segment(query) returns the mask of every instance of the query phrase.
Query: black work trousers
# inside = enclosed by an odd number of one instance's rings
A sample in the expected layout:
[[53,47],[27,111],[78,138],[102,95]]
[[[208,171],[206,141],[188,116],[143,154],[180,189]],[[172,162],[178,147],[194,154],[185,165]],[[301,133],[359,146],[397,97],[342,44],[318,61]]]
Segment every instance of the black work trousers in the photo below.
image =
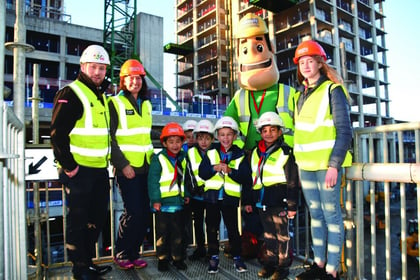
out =
[[79,172],[72,178],[67,178],[64,183],[66,195],[68,212],[67,213],[66,240],[66,246],[70,260],[73,264],[73,274],[79,274],[85,272],[88,266],[92,263],[92,259],[95,255],[95,245],[107,219],[108,211],[109,193],[110,187],[109,176],[107,168],[92,168],[79,166]]
[[264,240],[266,244],[266,259],[264,264],[268,266],[281,267],[287,267],[290,263],[291,259],[289,255],[289,243],[290,239],[289,234],[289,227],[287,215],[287,211],[282,207],[274,207],[269,207],[264,211],[259,207],[259,213],[260,217],[264,230]]
[[238,207],[234,206],[227,205],[223,205],[222,201],[215,203],[206,203],[206,223],[208,246],[208,255],[219,255],[219,238],[218,240],[221,218],[223,214],[223,220],[225,224],[227,230],[229,241],[231,248],[231,253],[233,257],[241,256],[241,240],[238,227]]
[[171,260],[178,261],[183,260],[185,256],[184,251],[184,235],[185,231],[184,224],[184,210],[183,210],[172,213],[164,212],[156,212],[156,219],[155,223],[157,246],[156,250],[158,259],[161,260]]
[[204,201],[192,198],[190,201],[190,205],[192,212],[192,218],[194,222],[195,241],[197,245],[197,249],[198,248],[204,249],[205,244],[204,223],[204,215],[205,205]]

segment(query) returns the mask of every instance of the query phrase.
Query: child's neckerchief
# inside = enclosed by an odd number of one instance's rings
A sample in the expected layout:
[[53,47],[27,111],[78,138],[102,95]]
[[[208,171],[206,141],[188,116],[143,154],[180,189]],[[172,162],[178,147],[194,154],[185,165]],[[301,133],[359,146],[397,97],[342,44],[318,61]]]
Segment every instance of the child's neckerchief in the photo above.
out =
[[181,185],[183,178],[183,169],[181,164],[181,160],[179,160],[179,156],[174,154],[168,150],[167,151],[168,156],[171,158],[171,161],[174,160],[174,176],[171,182],[169,189],[170,191],[177,183],[179,193],[181,193]]

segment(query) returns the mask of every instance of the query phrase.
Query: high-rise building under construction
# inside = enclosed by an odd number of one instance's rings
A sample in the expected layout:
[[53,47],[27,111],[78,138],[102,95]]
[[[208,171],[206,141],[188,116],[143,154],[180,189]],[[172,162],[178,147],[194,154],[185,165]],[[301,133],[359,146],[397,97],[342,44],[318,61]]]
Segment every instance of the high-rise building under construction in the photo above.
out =
[[[292,61],[297,45],[304,40],[313,39],[319,42],[325,50],[330,63],[343,77],[352,100],[351,116],[354,127],[371,126],[390,123],[393,121],[390,115],[386,55],[383,4],[382,0],[337,0],[295,1],[291,0],[277,1],[249,0],[176,0],[176,10],[177,42],[167,51],[176,54],[177,68],[177,98],[184,104],[184,109],[196,111],[196,108],[188,108],[197,103],[216,103],[221,111],[228,104],[238,86],[236,82],[235,32],[240,18],[250,12],[260,15],[266,22],[277,59],[281,82],[292,86],[296,86],[296,66]],[[206,113],[206,107],[200,109]]]

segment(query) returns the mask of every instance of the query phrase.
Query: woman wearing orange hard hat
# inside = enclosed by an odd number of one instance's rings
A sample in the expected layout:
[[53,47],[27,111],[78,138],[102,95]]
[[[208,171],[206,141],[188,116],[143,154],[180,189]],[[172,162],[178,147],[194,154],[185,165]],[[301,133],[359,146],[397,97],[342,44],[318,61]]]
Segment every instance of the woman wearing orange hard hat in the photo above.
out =
[[153,153],[153,147],[151,138],[152,116],[152,106],[148,95],[145,77],[146,73],[142,64],[137,59],[129,59],[122,66],[120,72],[120,92],[117,96],[113,96],[109,104],[111,119],[110,125],[111,135],[111,161],[116,171],[116,180],[124,205],[124,211],[120,217],[118,234],[116,242],[116,250],[114,261],[121,269],[140,268],[147,266],[146,262],[140,258],[139,249],[147,233],[149,226],[146,222],[150,220],[149,201],[147,187],[147,178],[150,161]]
[[312,40],[302,42],[297,48],[293,60],[298,67],[297,74],[300,87],[295,95],[295,104],[294,119],[295,123],[294,146],[294,152],[299,171],[303,192],[311,217],[311,233],[313,241],[314,262],[310,268],[297,276],[296,279],[340,279],[338,272],[344,239],[344,230],[340,204],[340,190],[343,168],[351,165],[352,159],[350,152],[352,140],[352,130],[350,116],[350,99],[340,77],[335,70],[326,64],[327,56],[325,51],[320,44]]

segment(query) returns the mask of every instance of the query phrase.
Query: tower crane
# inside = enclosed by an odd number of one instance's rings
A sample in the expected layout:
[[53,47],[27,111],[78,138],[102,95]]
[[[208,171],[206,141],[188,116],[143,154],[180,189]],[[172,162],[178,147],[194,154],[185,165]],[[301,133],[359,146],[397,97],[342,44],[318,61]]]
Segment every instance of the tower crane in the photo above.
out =
[[[119,85],[119,73],[121,65],[128,59],[133,58],[137,59],[141,61],[138,53],[137,41],[138,43],[137,34],[137,22],[136,18],[137,14],[137,1],[123,0],[105,0],[104,15],[103,42],[104,46],[110,53],[110,69],[109,76],[113,85]],[[149,72],[146,68],[146,76],[170,101],[175,107],[177,111],[182,111],[179,105]]]

